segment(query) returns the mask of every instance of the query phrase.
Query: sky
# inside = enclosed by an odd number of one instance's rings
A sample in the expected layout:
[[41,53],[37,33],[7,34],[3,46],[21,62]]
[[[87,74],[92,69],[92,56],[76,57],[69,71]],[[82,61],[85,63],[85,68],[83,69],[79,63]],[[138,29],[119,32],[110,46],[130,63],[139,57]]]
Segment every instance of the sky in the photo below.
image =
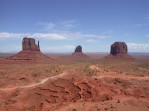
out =
[[42,52],[65,52],[73,52],[77,45],[81,45],[83,49],[83,52],[110,52],[110,47],[114,42],[118,41],[122,41],[126,43],[128,47],[128,52],[149,52],[149,0],[0,0],[0,52],[17,52],[21,51],[22,47],[22,41],[23,37],[31,37],[36,39],[36,43],[39,39],[40,43],[40,48]]

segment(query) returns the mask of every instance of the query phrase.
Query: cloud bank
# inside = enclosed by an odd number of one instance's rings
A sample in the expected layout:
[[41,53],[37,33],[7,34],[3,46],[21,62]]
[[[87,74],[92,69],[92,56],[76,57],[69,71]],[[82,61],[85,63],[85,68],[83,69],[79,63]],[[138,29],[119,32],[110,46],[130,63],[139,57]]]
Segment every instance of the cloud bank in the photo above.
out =
[[66,40],[81,39],[87,39],[88,43],[90,41],[98,41],[100,39],[104,39],[112,37],[108,35],[107,36],[105,35],[96,35],[90,34],[74,33],[14,33],[4,32],[0,32],[0,40],[13,39],[17,39],[25,37],[41,38],[43,39],[58,40]]
[[149,47],[149,43],[143,43],[145,44],[141,43],[127,43],[128,47],[129,50],[134,51],[144,52],[148,52]]

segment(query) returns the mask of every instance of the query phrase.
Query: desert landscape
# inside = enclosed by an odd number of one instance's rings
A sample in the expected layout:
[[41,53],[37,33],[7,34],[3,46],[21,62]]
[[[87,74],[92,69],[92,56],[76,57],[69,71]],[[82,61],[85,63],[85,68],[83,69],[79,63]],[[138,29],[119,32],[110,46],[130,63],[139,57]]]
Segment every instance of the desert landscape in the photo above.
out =
[[[22,51],[17,54],[12,55],[8,54],[0,54],[0,111],[148,111],[149,109],[149,54],[127,54],[127,45],[123,42],[115,42],[115,45],[111,45],[111,52],[106,54],[94,53],[84,54],[81,46],[77,47],[73,54],[43,54],[37,46],[34,39],[30,38],[24,38],[22,44]],[[77,53],[77,56],[74,56],[74,53]]]
[[0,111],[149,111],[149,0],[0,0]]

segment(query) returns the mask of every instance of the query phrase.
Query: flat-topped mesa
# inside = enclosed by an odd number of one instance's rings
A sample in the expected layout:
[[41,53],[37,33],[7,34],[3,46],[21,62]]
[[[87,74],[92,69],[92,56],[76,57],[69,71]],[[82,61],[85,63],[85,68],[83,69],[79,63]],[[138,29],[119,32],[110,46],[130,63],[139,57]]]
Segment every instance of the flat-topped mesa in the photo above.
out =
[[128,52],[127,46],[125,42],[116,42],[112,44],[111,47],[110,54],[114,55],[121,54],[127,54]]
[[38,40],[38,45],[36,45],[35,40],[36,39],[30,38],[25,37],[24,39],[23,37],[22,46],[22,50],[27,50],[36,51],[40,51],[39,42]]
[[82,48],[81,45],[78,45],[75,50],[75,52],[82,52]]
[[127,44],[124,42],[114,42],[111,46],[110,54],[104,57],[105,59],[116,60],[116,59],[119,60],[134,60],[134,58],[129,55],[128,52]]

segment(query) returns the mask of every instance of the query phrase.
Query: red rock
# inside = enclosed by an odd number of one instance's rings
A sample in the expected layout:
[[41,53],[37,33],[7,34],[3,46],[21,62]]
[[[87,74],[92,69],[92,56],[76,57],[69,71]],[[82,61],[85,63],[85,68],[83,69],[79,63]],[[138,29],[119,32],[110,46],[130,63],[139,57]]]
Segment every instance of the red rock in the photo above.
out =
[[15,55],[12,56],[6,59],[11,60],[33,60],[33,61],[37,60],[41,60],[42,58],[42,60],[51,58],[46,56],[40,51],[39,40],[38,42],[38,46],[35,42],[35,39],[31,38],[29,38],[25,37],[24,39],[23,37],[22,46],[22,51],[21,51]]
[[127,54],[128,50],[127,51],[127,46],[125,42],[116,42],[111,45],[111,49],[110,54],[114,55],[119,54]]
[[25,37],[24,39],[23,37],[22,46],[22,50],[31,50],[40,51],[39,44],[39,40],[38,42],[38,46],[36,45],[35,40],[36,39],[30,38]]
[[117,60],[121,59],[130,60],[134,60],[134,58],[129,55],[128,52],[127,44],[124,42],[116,42],[112,44],[111,47],[110,54],[109,55],[105,57],[105,59],[109,59],[113,60],[114,59],[119,59]]
[[75,50],[73,54],[72,52],[72,56],[75,58],[88,58],[88,56],[82,52],[82,47],[79,45],[78,45]]

